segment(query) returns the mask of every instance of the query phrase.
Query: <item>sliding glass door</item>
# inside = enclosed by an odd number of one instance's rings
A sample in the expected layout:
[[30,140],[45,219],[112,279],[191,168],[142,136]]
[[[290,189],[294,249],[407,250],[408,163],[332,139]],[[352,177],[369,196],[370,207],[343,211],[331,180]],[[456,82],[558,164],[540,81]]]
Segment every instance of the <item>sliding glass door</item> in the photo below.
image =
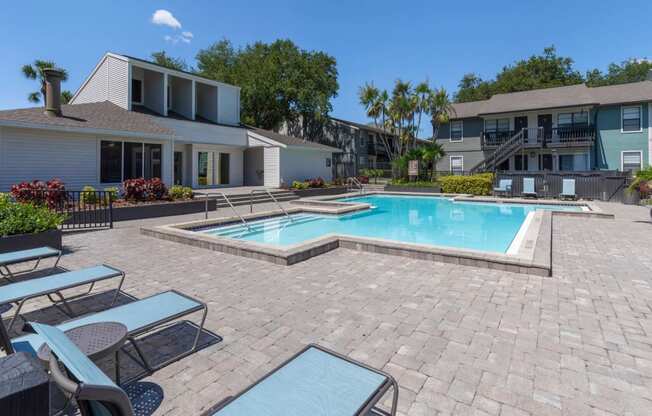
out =
[[214,152],[198,152],[198,157],[197,182],[199,186],[209,186],[215,184],[215,173]]

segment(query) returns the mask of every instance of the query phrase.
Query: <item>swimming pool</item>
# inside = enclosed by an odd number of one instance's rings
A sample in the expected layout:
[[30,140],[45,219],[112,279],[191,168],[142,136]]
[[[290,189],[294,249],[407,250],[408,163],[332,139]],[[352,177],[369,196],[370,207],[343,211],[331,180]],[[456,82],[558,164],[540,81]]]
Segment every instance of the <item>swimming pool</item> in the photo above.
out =
[[549,210],[580,211],[582,207],[569,205],[522,204],[466,202],[458,202],[442,197],[390,195],[372,195],[361,197],[342,199],[338,201],[366,203],[372,205],[371,209],[338,216],[307,213],[292,214],[289,218],[281,216],[251,221],[249,230],[240,223],[199,230],[200,233],[277,246],[283,248],[330,234],[346,235],[420,244],[441,246],[501,253],[506,253],[529,213],[538,209]]

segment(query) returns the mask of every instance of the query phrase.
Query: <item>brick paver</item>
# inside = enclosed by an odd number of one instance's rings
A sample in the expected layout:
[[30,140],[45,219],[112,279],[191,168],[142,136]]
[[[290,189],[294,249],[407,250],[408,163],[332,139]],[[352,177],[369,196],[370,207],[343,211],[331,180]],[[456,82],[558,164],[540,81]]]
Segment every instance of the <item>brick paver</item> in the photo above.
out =
[[124,291],[139,298],[173,287],[208,302],[207,329],[223,337],[222,341],[167,367],[144,379],[160,385],[165,397],[155,415],[193,415],[248,385],[309,342],[316,342],[393,374],[401,385],[399,410],[402,415],[469,415],[480,416],[569,415],[652,415],[652,226],[643,209],[605,203],[604,209],[617,212],[617,220],[594,220],[556,217],[553,226],[553,278],[547,278],[338,249],[290,267],[285,267],[141,236],[137,227],[124,226],[113,230],[65,236],[65,245],[72,251],[61,260],[68,269],[105,262],[128,272]]

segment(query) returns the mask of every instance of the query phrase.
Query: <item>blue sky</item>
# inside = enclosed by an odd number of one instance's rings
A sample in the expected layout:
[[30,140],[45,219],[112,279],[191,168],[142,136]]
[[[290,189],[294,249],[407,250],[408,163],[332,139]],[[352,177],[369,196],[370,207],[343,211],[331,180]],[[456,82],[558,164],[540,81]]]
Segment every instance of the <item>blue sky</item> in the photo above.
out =
[[[259,40],[270,42],[278,38],[289,38],[305,49],[322,50],[334,56],[338,63],[340,91],[334,102],[333,116],[359,121],[365,121],[364,111],[358,103],[356,90],[367,81],[388,89],[397,78],[416,81],[427,79],[435,86],[443,86],[453,93],[464,73],[475,72],[484,77],[492,77],[503,65],[541,51],[546,46],[554,44],[560,54],[575,58],[577,69],[605,68],[609,63],[635,57],[652,57],[652,3],[648,0],[631,0],[625,3],[598,1],[459,1],[455,2],[366,0],[362,1],[220,1],[91,1],[69,0],[59,2],[3,0],[0,15],[0,77],[3,81],[0,93],[0,109],[28,107],[27,94],[36,88],[35,82],[22,78],[19,67],[37,58],[52,59],[70,72],[70,78],[63,88],[75,91],[105,51],[111,51],[146,58],[154,51],[163,50],[192,64],[197,51],[222,38],[229,38],[236,46]],[[176,20],[160,19],[171,25],[151,23],[155,10],[167,10]]]

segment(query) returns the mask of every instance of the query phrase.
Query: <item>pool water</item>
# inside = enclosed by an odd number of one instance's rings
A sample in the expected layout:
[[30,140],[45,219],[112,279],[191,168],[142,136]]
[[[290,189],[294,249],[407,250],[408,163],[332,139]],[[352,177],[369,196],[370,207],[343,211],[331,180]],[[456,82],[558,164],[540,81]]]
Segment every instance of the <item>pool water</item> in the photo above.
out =
[[372,209],[339,216],[308,213],[292,214],[291,220],[284,216],[270,218],[249,222],[251,230],[239,224],[218,227],[199,231],[201,233],[285,247],[330,234],[335,234],[382,239],[402,242],[506,253],[528,214],[538,209],[551,210],[579,211],[582,207],[557,205],[457,202],[441,197],[382,195],[371,195],[362,197],[343,199],[339,201],[369,203]]

